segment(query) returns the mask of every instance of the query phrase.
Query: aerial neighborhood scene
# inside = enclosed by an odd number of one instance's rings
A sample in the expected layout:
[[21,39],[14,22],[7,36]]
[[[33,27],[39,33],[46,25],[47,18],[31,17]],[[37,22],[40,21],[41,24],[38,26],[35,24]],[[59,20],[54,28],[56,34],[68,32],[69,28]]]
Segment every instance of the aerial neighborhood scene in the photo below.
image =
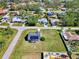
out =
[[79,0],[0,0],[0,59],[79,59]]

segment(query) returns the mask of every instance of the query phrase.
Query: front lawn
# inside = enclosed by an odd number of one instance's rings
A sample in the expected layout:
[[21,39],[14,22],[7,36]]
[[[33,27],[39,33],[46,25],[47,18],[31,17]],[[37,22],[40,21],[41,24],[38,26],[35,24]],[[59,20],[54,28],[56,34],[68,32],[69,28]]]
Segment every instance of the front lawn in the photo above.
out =
[[11,42],[15,35],[17,31],[18,30],[12,29],[6,29],[0,28],[0,57],[1,59],[3,55]]
[[22,23],[15,23],[11,26],[22,26],[24,24]]
[[32,52],[37,53],[38,52],[39,53],[47,51],[48,52],[66,52],[65,48],[59,35],[59,32],[55,30],[41,30],[41,35],[45,37],[45,41],[41,41],[34,43],[29,43],[28,41],[24,41],[26,40],[24,39],[26,35],[30,32],[34,32],[37,30],[25,30],[22,34],[19,41],[16,46],[10,58],[11,59],[24,59],[21,57],[26,56],[27,56],[28,53],[34,53]]
[[9,24],[7,23],[4,23],[0,24],[0,25],[5,26],[9,26]]
[[37,23],[36,26],[40,27],[44,27],[44,24]]

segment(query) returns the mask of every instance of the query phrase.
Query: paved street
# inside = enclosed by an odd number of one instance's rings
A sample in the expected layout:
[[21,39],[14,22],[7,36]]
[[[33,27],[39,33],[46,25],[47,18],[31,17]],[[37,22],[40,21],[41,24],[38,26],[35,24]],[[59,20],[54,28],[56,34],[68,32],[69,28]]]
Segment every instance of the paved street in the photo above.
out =
[[[15,26],[10,26],[10,28],[14,28],[15,29],[20,30],[33,29],[39,29],[37,28],[42,29],[54,29],[58,30],[65,29],[75,30],[79,30],[79,27],[27,27]],[[7,28],[7,26],[0,26],[0,28]]]

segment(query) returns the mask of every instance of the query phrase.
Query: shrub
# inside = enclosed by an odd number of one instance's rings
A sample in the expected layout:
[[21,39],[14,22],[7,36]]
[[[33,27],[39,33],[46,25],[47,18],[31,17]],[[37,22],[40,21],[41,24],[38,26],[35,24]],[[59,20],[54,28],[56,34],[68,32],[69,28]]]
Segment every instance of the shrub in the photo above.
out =
[[0,22],[2,20],[2,16],[0,16]]
[[37,17],[33,16],[29,18],[28,21],[28,25],[31,26],[35,26],[37,22]]
[[78,30],[74,31],[79,35],[79,31]]
[[41,39],[41,41],[45,41],[45,37],[41,37],[40,41]]

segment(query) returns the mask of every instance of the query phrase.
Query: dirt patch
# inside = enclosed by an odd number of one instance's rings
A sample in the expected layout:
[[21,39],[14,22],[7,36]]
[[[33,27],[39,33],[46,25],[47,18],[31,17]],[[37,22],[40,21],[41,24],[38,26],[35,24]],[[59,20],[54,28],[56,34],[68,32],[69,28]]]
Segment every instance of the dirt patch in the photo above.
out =
[[23,56],[22,55],[22,59],[41,59],[41,53],[29,53]]

